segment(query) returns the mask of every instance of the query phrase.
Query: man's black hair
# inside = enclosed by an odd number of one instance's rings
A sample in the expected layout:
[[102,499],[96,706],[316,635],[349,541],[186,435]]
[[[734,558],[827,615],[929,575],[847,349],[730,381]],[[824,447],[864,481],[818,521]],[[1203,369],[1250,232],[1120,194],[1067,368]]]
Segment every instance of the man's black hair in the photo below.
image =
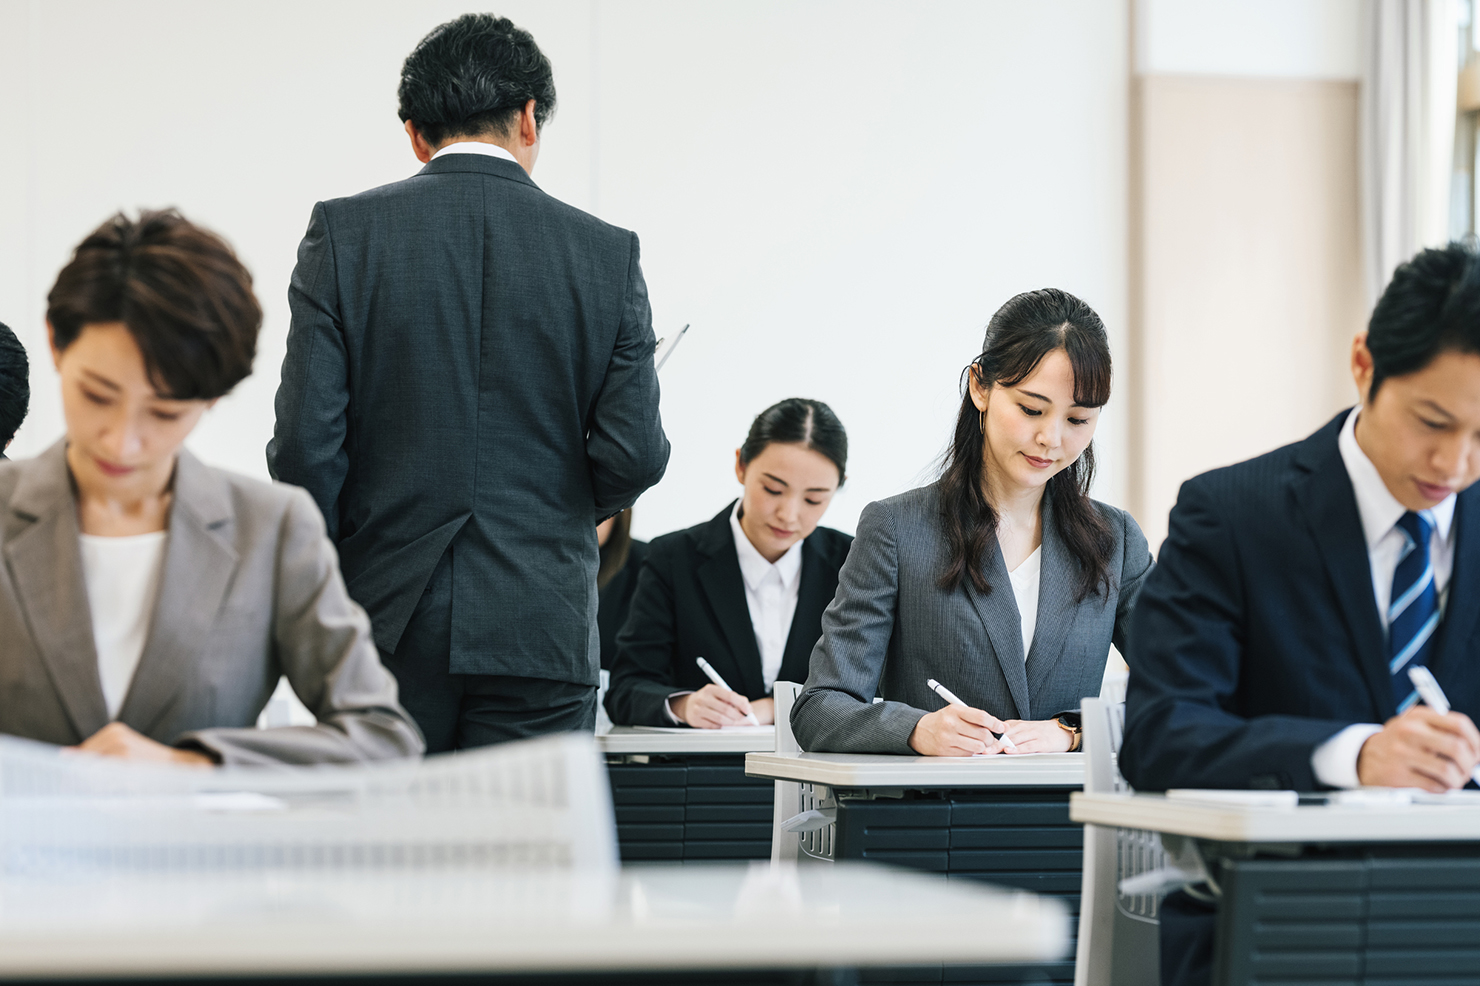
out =
[[15,334],[4,324],[0,322],[0,454],[22,424],[28,412],[30,391],[29,384],[29,364],[26,351]]
[[535,123],[540,129],[555,110],[556,100],[552,66],[529,32],[516,27],[510,20],[488,14],[467,14],[433,29],[417,46],[404,62],[398,94],[400,120],[411,121],[434,147],[453,137],[508,136],[526,102],[535,100]]
[[1399,266],[1374,309],[1368,327],[1367,346],[1373,356],[1374,372],[1368,400],[1374,399],[1384,379],[1420,372],[1442,353],[1451,351],[1480,354],[1480,257],[1473,242],[1452,242],[1447,247],[1424,249],[1407,262]]

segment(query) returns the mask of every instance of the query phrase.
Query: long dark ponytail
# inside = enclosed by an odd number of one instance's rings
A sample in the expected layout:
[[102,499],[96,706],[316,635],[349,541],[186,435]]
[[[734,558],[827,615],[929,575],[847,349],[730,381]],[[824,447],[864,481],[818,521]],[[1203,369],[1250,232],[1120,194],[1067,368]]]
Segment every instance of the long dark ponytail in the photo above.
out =
[[[1108,402],[1111,382],[1111,360],[1105,328],[1097,314],[1081,300],[1063,291],[1051,288],[1018,294],[1001,307],[988,323],[981,354],[962,374],[973,373],[981,386],[1015,386],[1030,375],[1046,355],[1061,348],[1067,353],[1074,374],[1075,404],[1096,408]],[[979,413],[966,387],[964,395],[951,446],[946,454],[938,487],[949,556],[938,584],[953,591],[965,578],[982,595],[991,591],[981,563],[996,532],[997,514],[986,495],[983,467],[985,441]],[[1050,503],[1055,524],[1079,567],[1078,600],[1110,590],[1109,562],[1115,536],[1088,495],[1095,469],[1092,443],[1077,460],[1048,480],[1045,496]]]

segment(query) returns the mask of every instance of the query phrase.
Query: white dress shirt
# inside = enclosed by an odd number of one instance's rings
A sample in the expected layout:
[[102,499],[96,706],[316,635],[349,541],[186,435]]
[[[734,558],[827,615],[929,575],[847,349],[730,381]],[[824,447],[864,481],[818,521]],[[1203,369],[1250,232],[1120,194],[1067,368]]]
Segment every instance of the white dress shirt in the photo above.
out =
[[[751,543],[740,524],[739,502],[729,516],[752,626],[761,659],[763,681],[768,693],[772,690],[780,671],[799,595],[803,542],[799,541],[774,563],[768,562]],[[671,700],[691,692],[679,691],[669,695],[664,709],[672,721],[679,722],[671,707]]]
[[[1395,525],[1408,510],[1389,491],[1376,468],[1355,439],[1355,426],[1360,407],[1350,413],[1338,438],[1338,447],[1354,490],[1368,552],[1377,612],[1385,632],[1388,626],[1388,612],[1394,576],[1407,538]],[[1334,787],[1351,788],[1359,786],[1357,763],[1362,743],[1383,728],[1378,724],[1353,724],[1321,744],[1312,755],[1312,769],[1319,782]],[[1447,589],[1453,565],[1454,546],[1451,537],[1456,499],[1454,494],[1422,513],[1433,525],[1428,547],[1441,614],[1447,601]]]
[[507,150],[499,145],[478,141],[457,141],[446,145],[431,155],[433,160],[449,154],[465,153],[480,154],[487,156],[505,159],[512,162],[518,163],[516,158]]
[[1030,649],[1036,626],[1041,570],[1041,545],[1009,575],[1020,618],[1023,642],[1023,652],[1025,659]]
[[774,564],[767,561],[752,544],[740,525],[738,501],[730,520],[756,642],[761,656],[763,681],[767,691],[771,691],[780,671],[786,644],[798,599],[802,561],[802,540],[795,543]]
[[162,531],[133,536],[115,537],[80,535],[84,579],[88,597],[101,685],[109,718],[116,718],[132,681],[148,636],[162,571],[168,532]]

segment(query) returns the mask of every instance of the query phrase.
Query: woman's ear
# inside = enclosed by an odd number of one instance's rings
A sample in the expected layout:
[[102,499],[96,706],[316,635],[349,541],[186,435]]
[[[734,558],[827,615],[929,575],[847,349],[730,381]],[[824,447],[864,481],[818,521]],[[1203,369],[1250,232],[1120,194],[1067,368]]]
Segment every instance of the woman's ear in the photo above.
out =
[[746,472],[746,467],[741,458],[741,449],[737,448],[735,452],[735,472],[737,481],[744,485]]
[[979,411],[985,411],[988,407],[992,386],[982,380],[979,368],[975,363],[967,367],[968,387],[972,402]]

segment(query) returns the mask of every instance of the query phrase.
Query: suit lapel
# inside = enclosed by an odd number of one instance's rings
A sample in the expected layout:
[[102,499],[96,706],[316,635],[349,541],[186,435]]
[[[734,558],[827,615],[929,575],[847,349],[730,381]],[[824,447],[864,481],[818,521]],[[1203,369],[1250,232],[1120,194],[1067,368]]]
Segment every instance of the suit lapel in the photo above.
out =
[[229,496],[223,482],[188,452],[181,450],[176,466],[166,554],[156,603],[145,648],[118,717],[140,733],[150,734],[189,679],[235,574],[239,558],[231,543],[234,525]]
[[[741,676],[740,682],[728,681],[730,685],[747,695],[763,695],[765,691],[760,655],[748,607],[746,594],[729,520],[733,505],[724,510],[708,524],[700,544],[700,553],[705,556],[696,569],[696,576],[709,603],[724,638],[730,647]],[[704,655],[713,662],[714,655]]]
[[1295,497],[1312,532],[1356,650],[1356,657],[1381,722],[1397,709],[1384,653],[1384,636],[1373,593],[1370,559],[1353,488],[1336,442],[1345,417],[1341,416],[1308,440],[1299,465],[1309,473],[1304,479],[1296,478]]
[[823,611],[831,601],[833,593],[828,591],[829,580],[820,551],[810,537],[803,542],[801,571],[797,602],[785,646],[779,679],[800,682],[805,681],[809,670],[810,657],[820,635],[820,622]]
[[109,722],[99,674],[80,548],[77,506],[65,457],[66,443],[62,440],[26,466],[12,499],[11,514],[6,519],[5,559],[32,637],[80,742]]
[[1447,589],[1447,601],[1437,649],[1432,662],[1436,671],[1457,666],[1475,625],[1478,607],[1470,602],[1480,594],[1480,484],[1476,484],[1459,496],[1453,523],[1454,552],[1452,573]]
[[1034,635],[1026,661],[1026,676],[1029,696],[1041,693],[1061,659],[1081,608],[1076,601],[1078,565],[1058,532],[1053,516],[1051,497],[1045,496],[1042,502],[1042,532],[1039,587]]
[[[998,662],[1016,707],[1016,718],[1025,719],[1030,717],[1029,695],[1022,643],[1021,621],[998,541],[994,536],[990,541],[988,557],[984,560],[988,582],[993,591],[983,597],[971,587],[969,580],[963,580],[963,588],[985,629],[994,655]],[[1015,718],[1002,715],[995,710],[985,710],[1004,718]]]

